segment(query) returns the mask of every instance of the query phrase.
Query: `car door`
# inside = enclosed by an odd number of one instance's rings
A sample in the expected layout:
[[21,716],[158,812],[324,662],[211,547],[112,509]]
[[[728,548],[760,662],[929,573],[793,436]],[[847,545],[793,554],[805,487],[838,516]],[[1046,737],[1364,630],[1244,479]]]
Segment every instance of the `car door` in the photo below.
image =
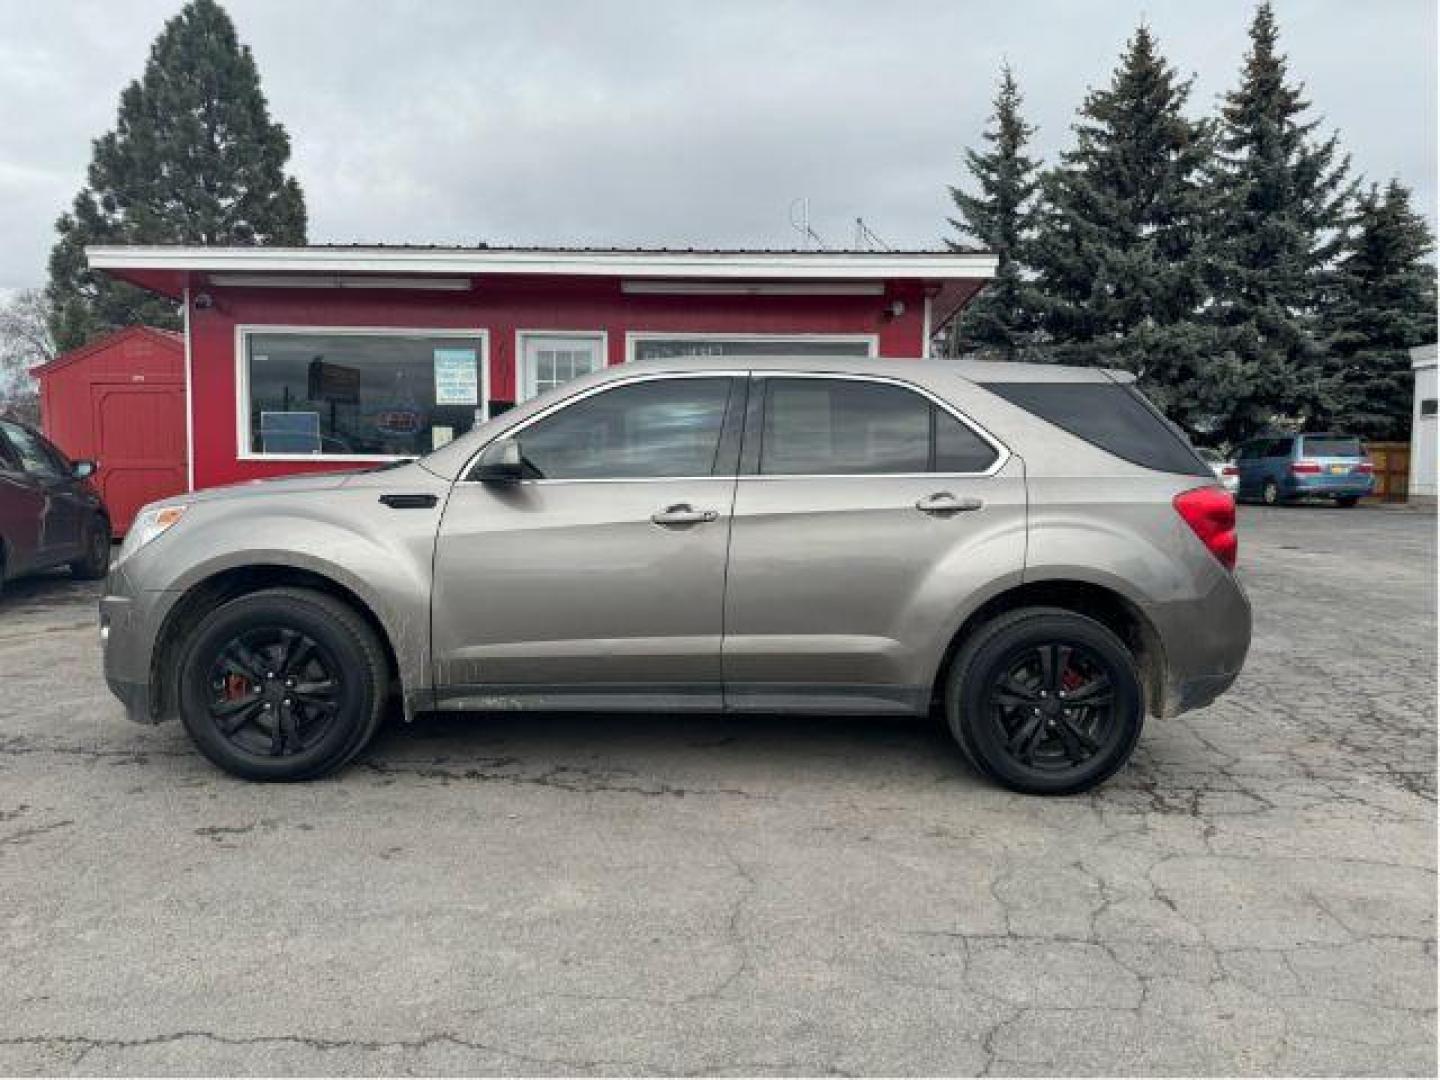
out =
[[1258,490],[1258,474],[1260,459],[1259,455],[1263,442],[1253,440],[1243,444],[1237,449],[1235,459],[1239,477],[1238,494],[1249,497],[1256,494]]
[[46,497],[39,483],[27,473],[18,454],[11,446],[5,433],[6,424],[0,423],[0,577],[16,576],[34,567],[43,542],[42,533],[45,522]]
[[1293,454],[1294,442],[1293,436],[1269,440],[1264,449],[1264,462],[1260,477],[1260,485],[1263,489],[1265,481],[1274,481],[1277,486],[1282,486],[1288,477],[1289,465]]
[[24,561],[31,569],[67,562],[81,552],[81,516],[79,502],[73,489],[74,479],[67,469],[67,463],[37,435],[22,425],[0,420],[0,429],[19,463],[21,482],[27,491],[24,501],[29,510],[31,523],[28,528],[33,540],[30,552]]
[[720,655],[726,555],[746,386],[742,373],[642,376],[602,385],[507,432],[519,445],[526,478],[505,485],[461,478],[452,490],[437,537],[432,619],[438,705],[443,708],[718,708],[721,702]]
[[911,384],[875,377],[758,374],[752,383],[731,535],[723,651],[726,709],[754,711],[801,708],[823,711],[920,711],[928,706],[935,666],[957,623],[956,613],[975,593],[1001,579],[1019,583],[1024,563],[1026,496],[1022,462],[946,404]]

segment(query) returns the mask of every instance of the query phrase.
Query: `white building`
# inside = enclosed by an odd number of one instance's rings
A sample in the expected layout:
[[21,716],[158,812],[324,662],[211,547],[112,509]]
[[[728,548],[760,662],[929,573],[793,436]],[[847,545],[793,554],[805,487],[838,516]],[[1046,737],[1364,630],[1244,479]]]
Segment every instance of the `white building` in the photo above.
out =
[[1409,500],[1435,502],[1437,494],[1437,344],[1431,344],[1410,349],[1414,377],[1414,394],[1411,435],[1409,490]]

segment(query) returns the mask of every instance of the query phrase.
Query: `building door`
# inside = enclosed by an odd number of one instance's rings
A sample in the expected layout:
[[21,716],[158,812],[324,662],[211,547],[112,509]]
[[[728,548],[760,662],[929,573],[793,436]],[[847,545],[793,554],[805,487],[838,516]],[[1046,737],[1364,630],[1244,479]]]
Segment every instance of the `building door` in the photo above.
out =
[[95,481],[111,515],[113,532],[120,536],[127,531],[136,513],[145,503],[182,493],[187,489],[187,461],[184,387],[179,384],[94,384],[91,388],[93,408],[95,444],[99,449],[98,473]]
[[519,400],[527,400],[581,376],[600,370],[605,364],[605,338],[603,334],[574,334],[522,332],[519,337]]

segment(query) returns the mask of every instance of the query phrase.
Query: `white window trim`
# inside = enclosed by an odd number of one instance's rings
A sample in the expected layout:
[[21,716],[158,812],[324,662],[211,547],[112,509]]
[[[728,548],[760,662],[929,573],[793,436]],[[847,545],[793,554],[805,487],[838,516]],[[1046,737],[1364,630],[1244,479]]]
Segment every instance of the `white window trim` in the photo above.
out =
[[[811,343],[851,344],[861,342],[867,345],[867,357],[874,358],[878,357],[879,334],[823,334],[778,332],[774,333],[754,333],[690,332],[682,330],[669,331],[631,331],[626,333],[626,363],[635,361],[637,343],[647,341],[686,340],[726,342],[738,342],[789,341]],[[746,357],[728,358],[743,361]]]
[[250,450],[250,394],[247,339],[252,335],[265,334],[421,337],[479,340],[481,344],[478,411],[481,423],[488,418],[490,375],[490,338],[488,329],[396,327],[374,327],[260,324],[237,324],[235,328],[236,435],[237,461],[297,462],[321,461],[338,462],[385,462],[397,460],[411,455],[348,454],[281,454],[258,452]]
[[597,371],[602,371],[609,365],[608,344],[608,332],[603,330],[573,330],[534,328],[516,330],[514,338],[514,380],[517,405],[538,396],[524,361],[524,341],[530,337],[556,337],[586,339],[600,342],[600,366]]

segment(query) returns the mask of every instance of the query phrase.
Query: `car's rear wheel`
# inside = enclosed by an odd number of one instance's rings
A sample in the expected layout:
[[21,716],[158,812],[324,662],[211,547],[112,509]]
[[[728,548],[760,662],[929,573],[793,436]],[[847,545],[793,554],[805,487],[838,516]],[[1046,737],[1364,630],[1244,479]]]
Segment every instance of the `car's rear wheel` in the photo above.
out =
[[382,645],[369,625],[350,606],[322,593],[300,589],[271,589],[243,596],[211,611],[195,629],[181,665],[180,701],[183,722],[200,752],[222,769],[244,779],[266,781],[310,780],[339,769],[363,749],[379,726],[385,702],[387,667]]
[[1091,789],[1118,771],[1130,758],[1144,725],[1144,697],[1133,654],[1113,632],[1095,620],[1058,608],[1028,608],[1002,615],[975,632],[958,655],[950,673],[946,696],[947,719],[958,744],[977,768],[1006,787],[1028,794],[1069,794]]
[[1336,506],[1343,508],[1353,508],[1359,501],[1359,496],[1344,496],[1336,498]]
[[109,568],[112,540],[110,525],[105,519],[97,517],[92,522],[86,534],[84,555],[69,564],[71,575],[80,580],[97,580],[105,577]]
[[1280,492],[1277,484],[1272,480],[1266,480],[1262,489],[1262,500],[1265,505],[1273,506],[1278,505],[1281,501]]

